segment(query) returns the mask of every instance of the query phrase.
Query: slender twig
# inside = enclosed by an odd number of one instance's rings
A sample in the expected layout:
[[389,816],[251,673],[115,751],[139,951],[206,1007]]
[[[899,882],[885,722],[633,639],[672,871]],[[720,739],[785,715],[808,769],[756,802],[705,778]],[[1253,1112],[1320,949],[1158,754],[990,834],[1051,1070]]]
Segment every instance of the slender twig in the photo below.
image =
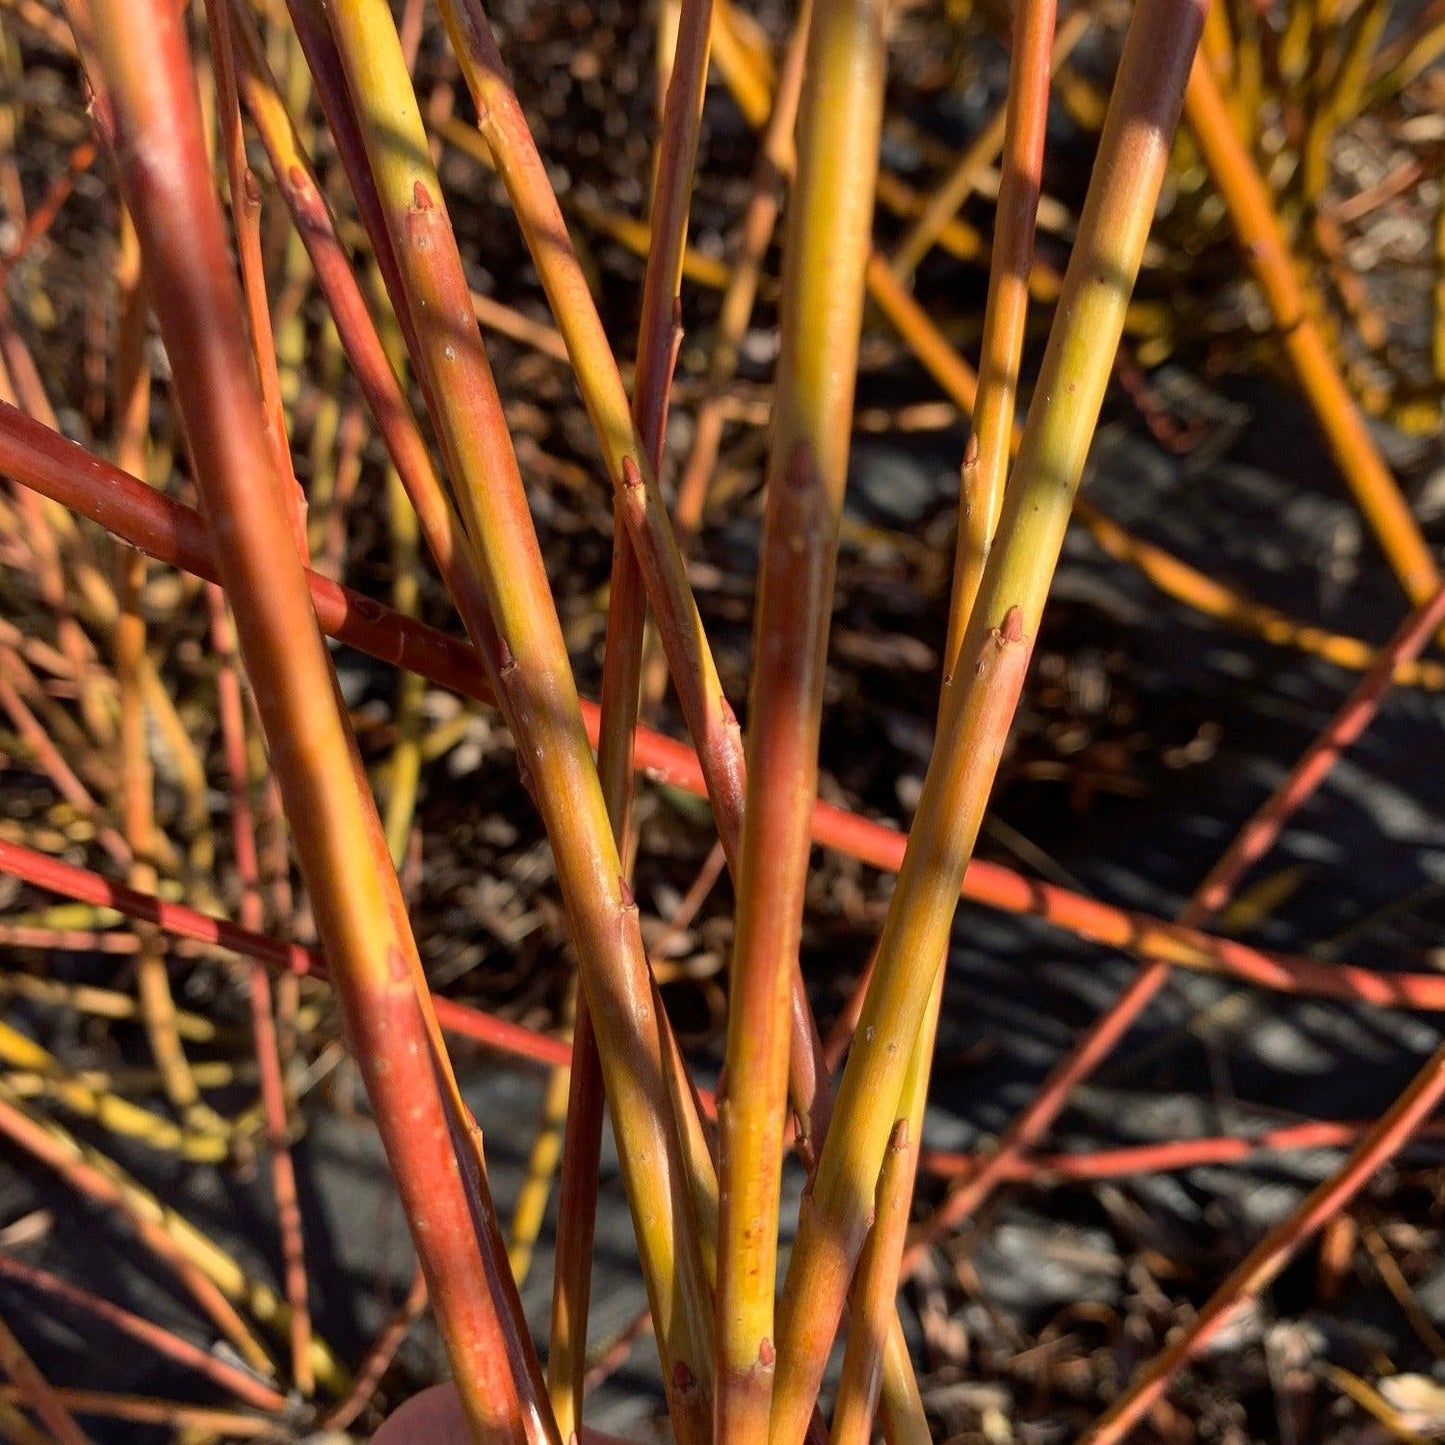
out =
[[[248,1412],[202,1407],[170,1400],[64,1387],[54,1391],[59,1401],[73,1413],[176,1430],[193,1429],[207,1435],[243,1439],[275,1437],[276,1425],[272,1418]],[[1,1398],[14,1398],[9,1392]]]
[[175,1151],[184,1158],[214,1163],[226,1158],[230,1152],[233,1132],[224,1120],[215,1119],[213,1125],[205,1131],[183,1127],[63,1068],[49,1052],[8,1024],[0,1020],[0,1059],[17,1069],[29,1072],[41,1082],[35,1092],[84,1118],[90,1118],[109,1131],[161,1150]]
[[239,103],[235,38],[230,17],[237,7],[229,0],[206,0],[205,9],[216,88],[216,101],[244,301],[266,432],[290,525],[304,563],[307,559],[302,499],[293,468],[262,252],[260,187],[247,161]]
[[[253,1030],[271,1163],[272,1185],[284,1262],[284,1288],[291,1312],[290,1333],[293,1378],[304,1397],[314,1391],[314,1375],[310,1363],[311,1330],[303,1228],[288,1134],[288,1109],[273,1012],[270,982],[264,963],[254,960],[248,981]],[[246,758],[244,707],[235,658],[234,633],[219,589],[208,587],[212,644],[222,663],[217,676],[217,707],[229,777],[233,848],[241,886],[239,917],[241,926],[258,931],[262,922],[258,861]]]
[[106,814],[57,748],[46,730],[9,680],[0,673],[0,707],[10,718],[17,732],[61,797],[74,808],[79,815],[93,823],[97,840],[114,861],[128,867],[134,862],[134,851],[126,840],[106,818]]
[[[143,673],[147,650],[147,625],[141,608],[147,570],[145,555],[132,549],[123,555],[115,632],[116,676],[120,702],[119,761],[122,815],[126,837],[134,855],[128,872],[131,885],[143,891],[156,890],[153,777],[146,733]],[[123,469],[145,476],[151,387],[144,347],[147,309],[142,280],[138,239],[128,214],[122,214],[116,273],[120,317],[115,354],[113,402],[116,414],[116,460]],[[176,1027],[176,1010],[163,949],[153,930],[138,930],[137,990],[151,1048],[171,1101],[191,1123],[209,1124]]]
[[[454,509],[434,469],[418,423],[406,401],[396,373],[368,307],[302,143],[269,70],[259,38],[247,12],[238,6],[231,11],[241,43],[241,90],[268,153],[275,178],[306,248],[334,319],[341,344],[356,373],[368,405],[415,511],[426,542],[470,635],[484,652],[498,647],[476,561]],[[405,334],[411,323],[404,311],[396,319]]]
[[[1274,609],[1251,600],[1162,549],[1130,533],[1085,496],[1078,497],[1074,514],[1107,555],[1133,566],[1161,592],[1208,616],[1273,644],[1323,658],[1338,667],[1357,672],[1367,671],[1379,657],[1379,650],[1365,641],[1297,622]],[[1429,658],[1401,664],[1395,683],[1437,690],[1445,689],[1445,666]]]
[[88,1437],[78,1426],[65,1402],[41,1372],[3,1318],[0,1318],[0,1366],[14,1382],[21,1397],[51,1432],[58,1445],[89,1445]]
[[[116,909],[129,917],[154,924],[172,935],[213,944],[295,976],[328,977],[320,953],[300,945],[251,931],[180,904],[116,884],[99,875],[0,838],[0,871],[73,898]],[[443,1027],[451,1033],[546,1064],[565,1065],[571,1056],[566,1043],[448,999],[435,999],[436,1012]]]
[[265,1411],[278,1412],[285,1408],[285,1397],[244,1370],[176,1334],[39,1267],[24,1262],[0,1250],[0,1276],[70,1306],[145,1345],[169,1361],[202,1374],[244,1403]]
[[[1253,1136],[1228,1135],[1177,1140],[1071,1153],[1038,1153],[1015,1157],[1004,1168],[1003,1177],[1010,1182],[1086,1181],[1247,1162],[1260,1153],[1318,1149],[1340,1149],[1355,1145],[1375,1121],[1332,1121],[1320,1120],[1279,1127]],[[920,1167],[939,1178],[954,1179],[970,1176],[985,1162],[983,1156],[925,1149],[920,1153]],[[1438,1123],[1416,1130],[1416,1140],[1438,1140],[1445,1135],[1445,1123]]]
[[[916,1162],[918,1146],[916,1137],[910,1135],[908,1118],[898,1119],[879,1174],[870,1237],[851,1297],[851,1316],[829,1445],[871,1445],[874,1417],[882,1387],[888,1323],[896,1311],[897,1262],[907,1226],[913,1179],[910,1157]],[[867,1268],[870,1256],[893,1261],[890,1268]],[[897,1431],[889,1431],[889,1442],[897,1442]]]
[[[1430,602],[1407,617],[1374,666],[1270,796],[1252,814],[1194,892],[1179,921],[1186,926],[1205,925],[1226,906],[1250,868],[1268,852],[1288,822],[1323,783],[1343,751],[1357,739],[1374,718],[1399,665],[1419,653],[1445,620],[1445,587]],[[1056,1064],[1027,1107],[1009,1123],[993,1152],[972,1175],[955,1186],[910,1247],[910,1263],[917,1262],[928,1242],[955,1228],[976,1209],[1015,1161],[1044,1136],[1076,1087],[1103,1061],[1169,980],[1169,965],[1155,960],[1141,971],[1114,1003]]]
[[[890,267],[899,280],[907,284],[933,245],[944,225],[956,215],[976,186],[980,173],[995,160],[1004,148],[1008,114],[1016,102],[1019,70],[1012,68],[1006,101],[999,105],[928,200],[894,250]],[[1063,65],[1087,31],[1093,19],[1086,6],[1071,10],[1053,40],[1051,52],[1044,55],[1045,75]],[[1001,206],[995,227],[995,250],[1006,213]],[[1016,67],[1020,37],[1016,34],[1013,40]],[[1037,57],[1030,55],[1030,66],[1034,65]],[[1028,269],[1026,265],[1021,279],[1026,280]],[[1005,163],[1004,176],[1009,174]]]
[[1117,1445],[1167,1389],[1172,1377],[1211,1339],[1216,1336],[1241,1305],[1268,1287],[1298,1250],[1330,1219],[1336,1216],[1407,1143],[1445,1096],[1445,1049],[1440,1047],[1380,1120],[1366,1134],[1342,1168],[1311,1191],[1307,1198],[1256,1245],[1163,1351],[1150,1361],[1104,1415],[1079,1438],[1088,1445]]
[[[667,411],[676,354],[678,296],[695,168],[702,94],[706,82],[710,4],[683,5],[665,57],[670,78],[664,92],[652,207],[653,228],[660,241],[648,251],[631,416],[653,475],[660,469]],[[579,999],[574,1036],[575,1073],[569,1083],[566,1157],[563,1168],[552,1313],[556,1367],[549,1366],[549,1383],[561,1430],[579,1427],[585,1386],[585,1350],[601,1121],[594,1093],[600,1062],[586,999]],[[636,844],[630,825],[647,599],[640,564],[616,503],[598,743],[599,774],[616,845],[629,875]],[[683,1148],[698,1155],[688,1169],[693,1185],[693,1226],[716,1213],[712,1200],[697,1190],[709,1180],[706,1143],[689,1124],[686,1101],[674,1116]],[[484,16],[476,5],[466,5],[474,55],[473,88],[481,95],[482,75],[498,76],[501,66]],[[507,116],[514,116],[510,94],[498,89],[495,78],[490,82]],[[699,1240],[704,1265],[716,1246]]]
[[0,277],[6,276],[35,244],[47,235],[64,205],[74,191],[77,182],[93,164],[97,154],[95,142],[87,138],[72,148],[64,172],[54,180],[41,200],[31,209],[19,234],[0,257]]
[[974,454],[964,469],[945,667],[946,674],[954,669],[997,530],[1013,441],[1021,359],[1029,297],[1027,279],[1033,261],[1035,222],[1041,188],[1050,73],[1081,35],[1080,11],[1071,15],[1055,37],[1053,0],[1035,0],[1017,7],[1008,99],[1001,139],[1006,164],[996,222],[973,424]]
[[[679,478],[672,517],[680,545],[686,548],[699,528],[722,437],[725,418],[721,392],[736,372],[744,335],[751,319],[767,250],[771,243],[782,203],[782,190],[795,165],[794,135],[802,85],[813,0],[802,0],[779,76],[744,217],[740,227],[727,288],[722,299],[707,380],[709,390],[694,419],[694,435]],[[660,686],[650,686],[651,692],[660,693]]]
[[585,1002],[580,996],[572,1038],[566,1127],[558,1190],[558,1218],[548,1362],[548,1387],[560,1429],[578,1428],[587,1382],[587,1334],[603,1118],[603,1088],[600,1059]]
[[425,1274],[418,1268],[405,1298],[393,1313],[369,1349],[352,1385],[346,1395],[324,1419],[324,1429],[343,1432],[365,1409],[410,1330],[425,1308],[427,1297]]

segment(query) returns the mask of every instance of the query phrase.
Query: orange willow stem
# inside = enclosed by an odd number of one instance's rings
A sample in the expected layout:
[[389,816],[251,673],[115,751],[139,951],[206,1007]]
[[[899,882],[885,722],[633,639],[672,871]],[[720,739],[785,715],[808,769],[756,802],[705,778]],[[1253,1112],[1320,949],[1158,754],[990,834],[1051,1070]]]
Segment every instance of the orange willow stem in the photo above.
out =
[[[1080,938],[1196,970],[1242,979],[1260,987],[1314,996],[1349,999],[1382,1007],[1445,1010],[1445,977],[1426,973],[1390,973],[1270,952],[1096,900],[987,861],[971,859],[959,890],[964,898],[1004,912],[1036,916]],[[155,491],[0,402],[0,471],[87,517],[155,557],[213,582],[221,576],[199,514]],[[494,705],[496,699],[475,649],[309,570],[305,575],[318,621],[326,633],[387,664],[408,668],[461,695]],[[885,872],[899,871],[908,839],[895,829],[820,801],[813,809],[813,840]],[[700,761],[688,746],[643,727],[638,730],[636,767],[648,777],[700,797],[707,796]],[[589,738],[599,732],[596,704],[581,704]],[[190,911],[210,929],[193,936],[213,940],[216,922]]]
[[971,414],[975,405],[978,382],[977,373],[956,351],[933,322],[924,308],[907,290],[894,274],[881,252],[874,252],[869,261],[867,276],[870,297],[880,312],[950,399],[966,414]]
[[303,560],[308,560],[300,490],[295,476],[289,444],[262,253],[260,190],[247,161],[239,104],[234,36],[230,16],[237,9],[231,0],[206,0],[205,10],[210,40],[223,151],[230,190],[231,210],[244,298],[266,430],[292,531]]
[[414,360],[428,384],[434,415],[471,538],[478,551],[491,614],[501,642],[502,665],[493,680],[546,823],[580,960],[583,984],[599,1041],[604,1074],[675,1421],[682,1439],[692,1438],[711,1351],[709,1294],[695,1237],[687,1227],[688,1183],[672,1111],[659,1085],[664,1076],[666,1022],[655,1006],[636,905],[627,889],[582,720],[565,646],[496,388],[470,306],[469,292],[392,17],[384,0],[351,0],[328,11],[415,330]]
[[[813,460],[812,448],[795,433],[790,469],[770,475],[761,562],[749,739],[749,803],[745,817],[730,987],[724,1091],[719,1110],[718,1392],[714,1427],[717,1439],[761,1439],[767,1427],[776,1354],[773,1343],[780,1187],[787,1110],[790,978],[799,947],[810,848],[809,803],[816,786],[817,753],[839,510]],[[847,364],[836,373],[851,383],[856,368]]]
[[942,961],[956,900],[1004,744],[1097,418],[1165,167],[1189,68],[1203,21],[1203,1],[1142,0],[1132,18],[1085,209],[995,544],[952,678],[946,682],[940,734],[883,932],[877,962],[810,1197],[803,1210],[779,1314],[779,1362],[771,1437],[774,1445],[792,1445],[802,1440],[868,1223],[872,1194],[892,1129],[906,1069]]
[[[663,112],[650,219],[651,239],[645,275],[632,408],[634,424],[654,476],[660,463],[679,326],[677,318],[691,196],[693,191],[713,15],[713,0],[684,0]],[[472,6],[477,0],[460,0]]]
[[406,1209],[470,1421],[479,1441],[546,1440],[537,1403],[539,1369],[514,1367],[532,1348],[513,1300],[498,1296],[478,1265],[473,1201],[454,1151],[445,1087],[454,1091],[405,910],[337,692],[328,655],[315,621],[264,424],[239,292],[229,268],[219,210],[209,184],[199,107],[180,17],[165,0],[145,0],[146,46],[134,45],[137,5],[101,0],[92,5],[96,41],[117,129],[113,148],[130,211],[135,216],[164,338],[178,364],[172,373],[203,498],[221,546],[219,560],[317,923],[333,968],[348,1029]]
[[[798,123],[797,171],[788,213],[776,406],[768,467],[749,713],[748,770],[728,1017],[725,1090],[719,1107],[721,1220],[717,1314],[719,1343],[715,1438],[762,1441],[768,1428],[776,1353],[773,1343],[780,1189],[788,1083],[790,985],[797,967],[810,847],[809,808],[814,795],[838,536],[846,475],[886,67],[885,6],[877,0],[841,0],[812,10]],[[800,1112],[800,1134],[810,1133],[810,1115]]]
[[57,1445],[89,1445],[89,1438],[76,1423],[65,1403],[42,1374],[4,1320],[0,1317],[0,1367],[14,1382],[21,1397],[51,1433]]
[[[645,270],[632,405],[633,425],[643,448],[643,462],[655,478],[661,467],[672,381],[680,339],[680,294],[712,33],[716,30],[712,0],[683,0],[662,113],[651,208],[652,239]],[[621,504],[614,503],[615,532],[606,662],[615,666],[615,712],[610,715],[604,695],[599,760],[615,771],[619,844],[630,864],[635,845],[624,826],[630,800],[645,636],[646,588],[635,547],[626,529]],[[711,1288],[716,1282],[717,1181],[710,1136],[703,1129],[692,1083],[674,1039],[670,1040],[667,1077],[689,1170],[693,1228]]]
[[[1272,954],[1150,917],[1102,905],[989,864],[985,881],[964,895],[987,906],[1044,917],[1090,941],[1246,982],[1256,987],[1309,997],[1333,998],[1382,1007],[1445,1013],[1445,979],[1438,974],[1377,972],[1347,964],[1323,963],[1299,956]],[[292,974],[327,977],[320,956],[299,945],[239,928],[236,924],[136,891],[18,844],[0,840],[0,870],[67,897],[103,906],[158,925],[170,933],[266,961]],[[571,1055],[566,1043],[446,998],[433,1002],[442,1028],[458,1036],[549,1065],[567,1065]],[[818,804],[817,840],[888,872],[900,867],[905,841],[901,835]],[[660,775],[679,788],[688,782],[686,769]],[[689,791],[703,795],[694,760]],[[671,743],[682,761],[691,755]]]
[[1385,464],[1333,360],[1318,322],[1316,309],[1300,281],[1294,256],[1273,207],[1269,192],[1231,120],[1218,84],[1207,63],[1200,61],[1192,69],[1185,101],[1186,117],[1215,182],[1228,207],[1242,248],[1271,308],[1283,346],[1310,401],[1335,459],[1411,603],[1422,603],[1440,582],[1440,571],[1397,484]]
[[1297,1209],[1272,1229],[1224,1281],[1190,1323],[1148,1365],[1102,1417],[1081,1438],[1081,1445],[1118,1445],[1165,1392],[1174,1374],[1222,1329],[1240,1305],[1269,1286],[1302,1245],[1348,1204],[1379,1170],[1404,1147],[1445,1097],[1445,1048],[1440,1047],[1387,1112],[1369,1131],[1340,1171],[1317,1186]]
[[[1180,916],[1181,925],[1202,926],[1225,907],[1247,871],[1271,849],[1287,822],[1317,790],[1345,748],[1356,741],[1374,717],[1398,667],[1417,655],[1445,620],[1445,591],[1443,587],[1429,603],[1408,616],[1371,670],[1277,788],[1244,825],[1198,887]],[[1155,960],[1139,973],[1110,1008],[1054,1066],[1028,1106],[1007,1126],[993,1153],[957,1185],[914,1240],[904,1267],[917,1263],[927,1245],[968,1218],[1025,1153],[1040,1140],[1062,1110],[1074,1089],[1103,1061],[1169,979],[1169,965]]]
[[771,243],[782,201],[782,190],[795,165],[794,139],[813,0],[801,0],[779,77],[750,193],[717,322],[717,333],[706,382],[710,390],[696,414],[692,442],[678,482],[673,525],[684,548],[698,531],[723,432],[724,418],[722,390],[736,372],[742,339],[751,318],[767,249]]

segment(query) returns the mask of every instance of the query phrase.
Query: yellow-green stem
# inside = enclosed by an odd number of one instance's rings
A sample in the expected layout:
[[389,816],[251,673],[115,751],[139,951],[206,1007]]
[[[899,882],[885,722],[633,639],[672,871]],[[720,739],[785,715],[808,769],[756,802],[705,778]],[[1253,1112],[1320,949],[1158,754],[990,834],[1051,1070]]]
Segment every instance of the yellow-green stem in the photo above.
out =
[[748,777],[729,1006],[725,1091],[719,1107],[721,1224],[717,1305],[719,1363],[714,1436],[721,1440],[761,1440],[767,1431],[776,1354],[773,1342],[779,1203],[790,1046],[789,1000],[799,947],[810,850],[809,808],[814,794],[837,546],[846,474],[886,66],[886,5],[880,0],[841,0],[817,6],[812,15],[798,125],[797,171],[788,213],[776,406],[768,471],[749,713]]
[[[974,416],[975,464],[961,489],[959,529],[944,672],[952,672],[974,604],[1000,516],[1014,433],[1020,364],[1028,304],[1028,277],[1033,261],[1035,219],[1042,181],[1042,164],[1048,112],[1050,45],[1056,14],[1055,0],[1020,0],[1016,13],[1004,141],[1005,171],[999,199]],[[1054,42],[1051,55],[1057,61],[1062,43]]]
[[943,956],[958,893],[1006,737],[1123,326],[1126,303],[1137,274],[1203,19],[1203,1],[1142,0],[1133,15],[1084,212],[996,540],[952,678],[946,683],[943,720],[829,1132],[800,1225],[779,1313],[779,1362],[771,1437],[773,1445],[796,1445],[804,1436],[850,1277],[866,1234],[874,1187],[895,1120],[906,1069]]
[[426,385],[468,531],[477,550],[503,663],[494,682],[548,830],[578,951],[589,1010],[599,1038],[606,1088],[678,1429],[695,1414],[710,1333],[706,1284],[695,1241],[686,1228],[687,1190],[664,1088],[662,1030],[642,945],[637,909],[626,886],[580,710],[564,642],[492,374],[473,317],[466,283],[393,20],[385,0],[344,0],[327,11],[362,132],[416,335],[416,362]]
[[914,1172],[909,1157],[917,1158],[918,1140],[913,1114],[921,1115],[926,1087],[908,1088],[920,1074],[926,1075],[926,1059],[915,1054],[904,1095],[913,1095],[907,1115],[896,1123],[879,1173],[872,1228],[860,1263],[858,1287],[854,1289],[848,1335],[829,1445],[871,1445],[874,1415],[880,1392],[889,1325],[894,1316],[898,1265],[908,1220]]

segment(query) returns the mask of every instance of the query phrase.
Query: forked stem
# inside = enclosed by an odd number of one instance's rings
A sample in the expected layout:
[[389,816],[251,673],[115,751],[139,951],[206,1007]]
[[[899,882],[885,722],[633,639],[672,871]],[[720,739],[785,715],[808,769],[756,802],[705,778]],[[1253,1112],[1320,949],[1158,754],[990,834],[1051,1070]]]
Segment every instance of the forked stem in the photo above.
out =
[[1091,184],[997,537],[946,693],[939,740],[929,769],[827,1140],[802,1215],[779,1314],[779,1365],[771,1437],[773,1445],[797,1445],[804,1435],[854,1266],[867,1231],[873,1192],[894,1122],[908,1061],[942,960],[957,897],[1009,727],[1100,407],[1156,202],[1203,17],[1203,1],[1142,0],[1131,21]]

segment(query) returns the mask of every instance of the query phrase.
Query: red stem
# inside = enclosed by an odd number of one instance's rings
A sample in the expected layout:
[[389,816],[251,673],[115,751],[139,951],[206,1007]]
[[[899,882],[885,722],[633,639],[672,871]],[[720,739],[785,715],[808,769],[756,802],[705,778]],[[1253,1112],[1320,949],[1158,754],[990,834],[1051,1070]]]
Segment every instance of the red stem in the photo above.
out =
[[65,1404],[33,1361],[5,1322],[0,1317],[0,1368],[9,1375],[24,1401],[51,1433],[57,1445],[89,1445],[89,1438],[80,1428]]
[[176,1334],[157,1325],[40,1267],[32,1266],[0,1250],[0,1275],[84,1312],[145,1345],[175,1363],[201,1373],[248,1405],[270,1412],[280,1412],[286,1408],[286,1398],[250,1374]]
[[1298,1249],[1328,1221],[1345,1208],[1371,1177],[1404,1147],[1445,1096],[1445,1048],[1440,1047],[1390,1109],[1368,1132],[1342,1170],[1316,1187],[1299,1208],[1272,1229],[1225,1280],[1191,1322],[1144,1369],[1118,1401],[1081,1437],[1081,1445],[1117,1445],[1165,1393],[1174,1374],[1223,1329],[1240,1305],[1267,1288]]
[[[1288,821],[1320,786],[1344,749],[1362,734],[1393,685],[1397,668],[1417,657],[1445,618],[1444,586],[1431,599],[1408,616],[1350,696],[1273,794],[1260,806],[1204,880],[1181,915],[1181,925],[1204,924],[1229,901],[1248,869],[1271,847]],[[995,1151],[972,1176],[959,1182],[943,1205],[916,1232],[905,1259],[906,1271],[918,1265],[929,1243],[943,1237],[969,1216],[1005,1176],[1009,1166],[1044,1135],[1062,1110],[1073,1089],[1103,1061],[1169,979],[1169,964],[1155,960],[1139,973],[1112,1006],[1053,1068],[1028,1106],[1008,1125]]]
[[[1013,1155],[1003,1167],[1003,1178],[1010,1182],[1089,1181],[1237,1163],[1260,1153],[1342,1148],[1355,1144],[1373,1126],[1370,1121],[1331,1121],[1319,1120],[1286,1126],[1249,1137],[1228,1135],[1168,1141],[1077,1153]],[[924,1149],[920,1155],[920,1168],[942,1178],[968,1177],[985,1162],[979,1155]],[[1445,1138],[1445,1120],[1416,1130],[1417,1137]]]
[[347,1395],[325,1418],[321,1427],[327,1431],[345,1431],[364,1409],[374,1394],[410,1329],[426,1307],[427,1293],[424,1273],[418,1269],[405,1299],[387,1322],[368,1351]]
[[[1387,973],[1265,951],[1093,899],[976,858],[970,862],[962,887],[962,897],[1003,912],[1034,915],[1089,941],[1180,966],[1237,977],[1267,989],[1365,1002],[1384,1007],[1445,1010],[1445,978],[1429,974]],[[0,471],[85,516],[153,557],[212,581],[220,578],[203,522],[198,512],[151,489],[0,401]],[[319,624],[326,633],[383,662],[411,670],[462,695],[494,704],[477,652],[467,644],[309,571],[306,577]],[[907,843],[905,833],[820,801],[814,807],[813,840],[885,872],[898,872]],[[701,797],[706,795],[699,758],[688,745],[639,727],[636,754],[637,768],[650,778]],[[595,741],[599,730],[597,705],[582,701],[588,735]]]
[[[144,893],[8,840],[0,839],[0,871],[69,898],[110,908],[176,936],[214,945],[298,976],[328,977],[321,952],[241,927],[235,923],[206,915],[185,905]],[[551,1066],[567,1066],[572,1052],[564,1042],[449,999],[438,997],[434,1001],[438,1022],[450,1033]]]
[[[291,1310],[290,1337],[293,1377],[302,1396],[311,1396],[315,1383],[310,1357],[312,1334],[305,1263],[305,1248],[294,1163],[289,1145],[287,1107],[269,977],[264,964],[254,959],[248,978],[254,1042],[271,1167],[273,1193],[282,1248],[284,1290]],[[217,677],[218,710],[231,794],[232,833],[236,864],[241,883],[240,918],[241,925],[258,932],[262,923],[258,860],[247,770],[244,706],[234,650],[234,639],[220,588],[207,587],[213,648],[223,661]]]

